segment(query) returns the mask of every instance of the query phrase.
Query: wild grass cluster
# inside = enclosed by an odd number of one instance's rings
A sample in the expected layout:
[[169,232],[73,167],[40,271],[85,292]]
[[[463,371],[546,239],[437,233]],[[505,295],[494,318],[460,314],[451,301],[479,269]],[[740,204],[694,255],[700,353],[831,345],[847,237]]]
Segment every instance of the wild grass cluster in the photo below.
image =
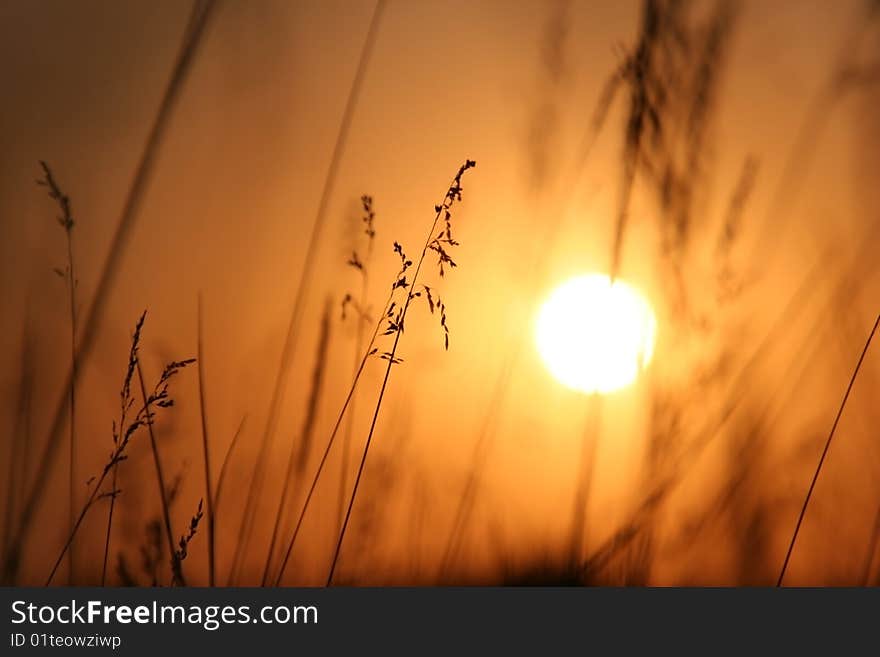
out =
[[[582,399],[583,420],[573,454],[577,479],[564,508],[555,508],[566,534],[514,554],[499,535],[507,503],[488,494],[507,412],[515,400],[516,374],[530,349],[528,336],[513,336],[497,372],[485,372],[486,405],[475,409],[478,425],[472,436],[449,436],[469,454],[461,475],[447,481],[452,499],[448,516],[428,528],[429,490],[395,491],[396,479],[409,464],[396,459],[398,439],[380,419],[399,412],[388,400],[392,384],[432,381],[424,350],[408,349],[419,330],[442,356],[459,349],[455,278],[466,279],[481,249],[462,249],[459,216],[486,163],[465,158],[436,202],[406,217],[424,232],[417,245],[389,235],[381,197],[361,194],[340,281],[334,281],[317,317],[309,316],[309,295],[321,287],[315,264],[333,221],[331,203],[387,6],[379,0],[368,24],[313,214],[308,217],[301,274],[284,306],[288,316],[281,352],[261,367],[270,393],[251,445],[242,444],[251,414],[241,417],[232,436],[222,436],[211,410],[212,357],[206,353],[203,298],[196,299],[195,353],[175,354],[154,377],[141,355],[152,314],[112,320],[132,324],[127,354],[118,354],[120,385],[83,389],[81,371],[93,356],[106,302],[142,209],[159,148],[217,7],[212,0],[197,1],[109,243],[109,256],[83,288],[76,245],[88,235],[89,221],[67,194],[50,155],[39,163],[37,184],[48,193],[66,245],[54,272],[64,285],[67,326],[57,328],[69,347],[61,396],[53,409],[33,408],[35,344],[25,327],[16,413],[8,439],[8,470],[3,487],[2,584],[87,584],[139,586],[337,584],[376,582],[366,543],[383,531],[375,517],[390,496],[409,497],[413,572],[386,578],[390,584],[649,585],[659,580],[658,563],[683,561],[704,545],[723,544],[733,555],[728,584],[786,585],[803,526],[854,392],[864,378],[880,321],[856,329],[844,355],[848,378],[839,382],[839,403],[820,437],[807,443],[785,503],[753,493],[780,468],[774,436],[779,409],[794,396],[810,362],[823,348],[821,335],[797,336],[790,332],[823,279],[821,265],[802,272],[794,297],[781,301],[767,332],[753,340],[747,309],[776,255],[749,260],[751,234],[763,248],[780,223],[789,221],[785,202],[803,186],[825,124],[839,99],[875,83],[874,69],[854,56],[880,15],[876,2],[866,8],[810,108],[779,180],[770,177],[758,152],[744,158],[734,179],[716,179],[716,124],[743,8],[736,0],[702,3],[643,0],[633,42],[619,49],[618,67],[607,74],[592,108],[584,112],[573,162],[567,168],[554,148],[570,62],[566,58],[569,4],[552,6],[541,53],[542,97],[532,108],[525,147],[530,193],[549,212],[549,225],[529,236],[539,257],[516,256],[530,281],[517,294],[532,300],[550,269],[546,257],[563,231],[561,223],[601,139],[616,138],[619,159],[609,164],[617,188],[602,268],[613,278],[625,275],[637,252],[632,241],[649,242],[661,264],[657,278],[671,350],[679,349],[686,376],[656,376],[645,383],[646,437],[631,504],[599,533],[593,520],[598,454],[617,426],[612,404],[596,396]],[[174,435],[199,455],[196,467],[170,460],[159,430],[176,413],[176,385],[186,376],[195,380],[200,435]],[[84,398],[116,398],[99,470],[87,473],[81,416]],[[826,317],[845,313],[846,299],[868,288],[863,273],[877,257],[866,240],[830,291]],[[860,554],[857,585],[880,585],[880,501],[865,545],[846,547]],[[64,476],[65,540],[56,548],[36,518],[51,503],[50,483]],[[800,357],[784,364],[784,387],[767,398],[756,395],[774,348],[790,342]],[[720,463],[698,494],[699,508],[674,503],[708,453]],[[306,372],[307,388],[294,423],[287,416],[288,385],[296,372]],[[38,572],[22,569],[23,552],[36,541],[54,554]],[[493,568],[470,568],[473,543],[496,545]],[[88,564],[82,546],[85,527],[100,527],[102,553]],[[760,188],[771,189],[771,217],[758,223],[752,208]],[[135,490],[153,500],[137,518],[122,501]],[[47,437],[30,436],[31,415],[51,417]],[[344,383],[329,375],[335,350],[346,353]],[[317,326],[312,350],[302,348],[308,322]],[[419,545],[427,533],[433,548],[424,563]],[[638,223],[644,206],[652,209],[650,229]],[[324,411],[333,418],[329,431],[319,419]],[[318,505],[319,492],[333,501]]]

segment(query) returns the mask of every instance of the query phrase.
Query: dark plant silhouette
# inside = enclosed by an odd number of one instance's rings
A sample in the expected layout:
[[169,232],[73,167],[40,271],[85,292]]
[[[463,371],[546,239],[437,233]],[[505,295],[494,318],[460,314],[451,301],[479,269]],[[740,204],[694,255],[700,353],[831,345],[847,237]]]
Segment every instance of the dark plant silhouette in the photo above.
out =
[[870,332],[853,371],[844,395],[830,430],[803,502],[801,510],[777,580],[777,586],[782,586],[788,565],[805,515],[817,481],[831,445],[834,435],[848,399],[871,343],[880,323],[880,313],[877,318]]
[[[57,203],[60,213],[56,218],[66,237],[66,264],[64,268],[54,268],[55,273],[65,280],[68,293],[68,305],[70,321],[70,352],[72,377],[69,388],[69,417],[68,528],[72,529],[75,519],[76,500],[78,496],[77,471],[76,416],[77,343],[77,320],[76,291],[78,283],[74,261],[72,238],[74,223],[69,197],[62,192],[46,162],[40,160],[40,165],[43,171],[43,178],[36,183],[47,188],[49,197]],[[69,569],[69,584],[75,580],[75,547],[73,543],[68,551]]]
[[[374,412],[343,524],[332,560],[327,582],[328,587],[332,582],[357,494],[358,488],[393,365],[401,363],[402,359],[396,354],[405,326],[406,316],[413,300],[420,297],[422,293],[416,290],[422,265],[429,250],[436,253],[439,275],[444,276],[447,267],[457,266],[449,254],[449,249],[458,245],[452,234],[451,211],[455,203],[462,199],[461,179],[466,171],[476,166],[475,161],[467,160],[459,169],[445,195],[442,203],[435,206],[435,216],[425,244],[415,265],[411,280],[407,281],[407,272],[413,264],[407,257],[400,244],[394,242],[394,249],[401,259],[402,265],[401,272],[392,285],[392,293],[398,289],[408,290],[403,306],[397,310],[393,301],[386,313],[387,324],[384,335],[394,335],[394,340],[390,350],[381,352],[379,357],[388,361]],[[430,288],[421,285],[431,312],[438,310],[444,334],[444,346],[448,350],[449,342],[445,306],[436,295],[432,296]],[[379,347],[374,347],[369,354],[377,353]]]
[[[360,294],[356,297],[351,293],[346,293],[342,303],[342,320],[347,318],[349,308],[353,308],[356,324],[352,371],[352,378],[356,378],[364,348],[364,343],[371,319],[368,301],[369,272],[373,254],[375,238],[375,211],[373,205],[373,196],[363,195],[361,199],[363,214],[361,219],[366,243],[365,254],[362,258],[356,249],[347,263],[359,273],[360,283]],[[356,410],[357,394],[352,397],[343,439],[340,472],[339,497],[339,518],[340,528],[344,520],[346,495],[348,488],[348,476]]]
[[[91,482],[91,493],[79,513],[76,521],[46,581],[46,585],[51,583],[85,516],[96,500],[108,496],[112,501],[119,492],[114,488],[107,492],[101,489],[106,478],[117,465],[128,458],[127,450],[132,439],[140,429],[146,426],[152,434],[152,424],[157,410],[171,408],[175,403],[169,392],[170,381],[180,370],[195,362],[193,358],[181,361],[173,361],[167,364],[153,389],[148,394],[140,376],[143,403],[126,426],[118,426],[118,433],[114,431],[114,447],[102,471]],[[133,407],[133,400],[130,395],[130,386],[133,373],[139,370],[139,363],[136,340],[140,341],[140,332],[146,316],[146,310],[137,322],[133,338],[133,342],[123,386],[123,403],[128,411]],[[164,483],[160,494],[167,521],[167,498]],[[173,554],[174,548],[172,540],[171,550]],[[176,563],[176,559],[172,556],[172,563]],[[171,525],[169,519],[165,525]]]
[[93,350],[97,337],[97,328],[138,216],[157,153],[164,138],[171,117],[215,6],[215,0],[195,0],[180,50],[133,177],[111,241],[107,257],[100,271],[91,305],[80,327],[76,358],[78,367],[76,372],[71,371],[65,380],[64,397],[57,405],[43,450],[38,460],[33,482],[23,504],[13,534],[13,543],[7,551],[2,580],[7,582],[18,565],[21,548],[33,526],[33,517],[47,489],[46,483],[55,453],[58,448],[70,389],[75,386],[83,366]]

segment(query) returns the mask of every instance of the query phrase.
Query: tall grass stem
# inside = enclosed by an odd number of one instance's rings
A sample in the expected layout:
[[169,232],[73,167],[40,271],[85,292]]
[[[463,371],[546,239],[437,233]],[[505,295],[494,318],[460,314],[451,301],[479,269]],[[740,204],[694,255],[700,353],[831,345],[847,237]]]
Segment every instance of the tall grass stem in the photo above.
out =
[[825,443],[818,463],[813,475],[805,497],[777,581],[777,587],[781,587],[799,534],[800,529],[816,484],[828,453],[839,422],[867,352],[880,323],[880,313],[877,318],[862,350],[851,376],[844,395]]

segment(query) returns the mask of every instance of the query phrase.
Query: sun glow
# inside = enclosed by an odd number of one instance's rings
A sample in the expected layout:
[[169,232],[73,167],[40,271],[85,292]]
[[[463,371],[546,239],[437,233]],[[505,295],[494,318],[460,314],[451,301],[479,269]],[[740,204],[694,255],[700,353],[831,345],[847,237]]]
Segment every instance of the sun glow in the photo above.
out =
[[554,377],[566,386],[587,393],[609,393],[631,384],[648,364],[653,353],[656,328],[656,321],[650,304],[636,289],[618,279],[612,283],[608,276],[601,274],[588,274],[573,278],[556,288],[541,309],[537,322],[536,335],[538,350],[545,364]]

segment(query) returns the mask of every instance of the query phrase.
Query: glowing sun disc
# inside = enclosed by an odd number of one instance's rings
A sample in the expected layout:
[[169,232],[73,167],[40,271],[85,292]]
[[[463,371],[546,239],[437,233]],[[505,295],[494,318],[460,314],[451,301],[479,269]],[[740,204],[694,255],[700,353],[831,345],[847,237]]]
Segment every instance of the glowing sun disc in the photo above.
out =
[[656,321],[650,304],[635,288],[618,279],[612,284],[608,276],[601,274],[588,274],[573,278],[556,288],[542,307],[537,320],[536,337],[539,354],[552,375],[565,386],[587,393],[609,393],[631,384],[650,361],[653,352],[656,329]]

